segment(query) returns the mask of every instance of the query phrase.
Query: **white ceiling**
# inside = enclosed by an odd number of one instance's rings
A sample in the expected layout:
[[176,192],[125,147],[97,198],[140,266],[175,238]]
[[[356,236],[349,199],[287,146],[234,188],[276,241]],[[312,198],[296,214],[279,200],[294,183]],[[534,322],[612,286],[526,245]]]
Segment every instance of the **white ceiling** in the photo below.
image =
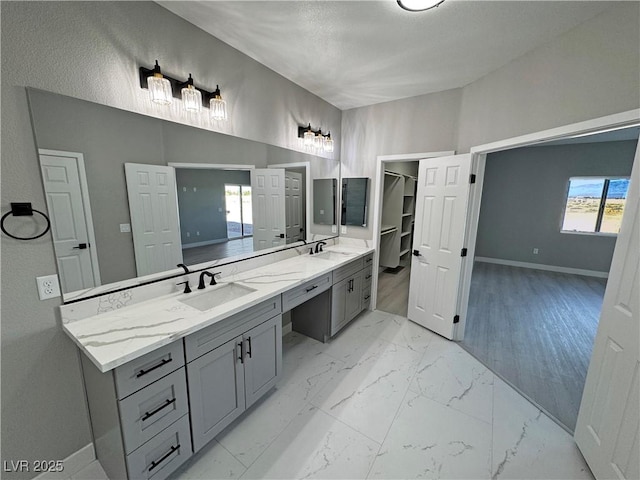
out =
[[408,12],[401,9],[394,0],[366,1],[315,1],[303,0],[281,1],[157,1],[164,7],[341,109],[347,109],[464,86],[613,6],[615,1],[526,1],[447,0],[437,8],[423,12]]

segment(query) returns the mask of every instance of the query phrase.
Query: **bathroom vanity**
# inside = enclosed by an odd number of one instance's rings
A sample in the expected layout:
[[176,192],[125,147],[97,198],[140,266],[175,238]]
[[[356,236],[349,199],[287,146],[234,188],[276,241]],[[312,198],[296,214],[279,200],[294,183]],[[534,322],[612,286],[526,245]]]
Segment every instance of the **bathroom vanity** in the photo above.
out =
[[82,365],[97,456],[109,478],[164,479],[277,384],[282,368],[282,314],[291,310],[292,329],[327,342],[369,305],[373,255],[371,249],[339,245],[313,255],[300,255],[222,278],[218,284],[188,293],[177,292],[75,321],[65,321],[65,306],[61,307],[64,330],[82,350]]

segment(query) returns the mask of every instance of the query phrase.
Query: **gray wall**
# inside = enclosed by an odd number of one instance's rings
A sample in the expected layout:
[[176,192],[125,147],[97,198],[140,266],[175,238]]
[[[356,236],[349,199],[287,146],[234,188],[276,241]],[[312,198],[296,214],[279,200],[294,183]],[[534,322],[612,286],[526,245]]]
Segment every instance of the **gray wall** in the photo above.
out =
[[[474,146],[633,109],[640,108],[640,90],[637,85],[640,74],[640,2],[615,2],[608,10],[549,42],[462,88],[344,111],[342,123],[342,163],[344,176],[368,176],[374,179],[376,156],[381,155],[451,150],[464,153]],[[373,239],[371,227],[365,228],[349,227],[347,237]]]
[[[616,240],[615,236],[567,234],[560,233],[569,179],[576,176],[630,176],[637,142],[633,141],[614,142],[520,148],[488,155],[485,174],[476,247],[476,256],[606,272],[609,270]],[[539,248],[539,254],[533,255],[533,248]]]
[[[147,92],[138,87],[138,69],[140,63],[151,66],[157,58],[165,72],[176,76],[191,73],[210,87],[219,84],[229,105],[230,121],[216,127],[218,131],[287,148],[297,148],[297,126],[309,123],[331,131],[338,147],[331,158],[339,158],[341,111],[152,2],[4,2],[0,3],[2,63],[1,104],[1,211],[6,212],[11,201],[31,201],[35,208],[44,208],[44,197],[29,115],[25,85],[127,110],[187,123],[177,112],[159,113],[150,108]],[[2,460],[63,459],[91,441],[76,348],[61,329],[55,311],[60,299],[39,301],[34,277],[56,273],[51,237],[47,235],[35,241],[21,242],[1,236],[2,303],[1,308]],[[20,474],[3,473],[3,478],[27,478],[35,476],[34,471]],[[266,153],[269,158],[278,156],[277,149]]]
[[[182,245],[187,246],[191,243],[197,243],[218,240],[226,240],[227,234],[225,196],[225,184],[251,185],[250,171],[213,170],[199,169],[176,169],[176,176]],[[188,231],[191,236],[186,236]]]

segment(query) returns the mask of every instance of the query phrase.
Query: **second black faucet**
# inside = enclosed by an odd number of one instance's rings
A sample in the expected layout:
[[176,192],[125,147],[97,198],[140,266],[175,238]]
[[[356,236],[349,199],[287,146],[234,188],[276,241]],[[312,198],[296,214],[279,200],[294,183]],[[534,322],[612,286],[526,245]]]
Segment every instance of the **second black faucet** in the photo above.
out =
[[220,274],[220,272],[210,273],[212,272],[206,271],[202,271],[200,275],[199,280],[198,289],[204,289],[205,287],[205,283],[204,279],[206,275],[207,276],[211,277],[211,280],[210,285],[215,285],[217,284],[215,276]]

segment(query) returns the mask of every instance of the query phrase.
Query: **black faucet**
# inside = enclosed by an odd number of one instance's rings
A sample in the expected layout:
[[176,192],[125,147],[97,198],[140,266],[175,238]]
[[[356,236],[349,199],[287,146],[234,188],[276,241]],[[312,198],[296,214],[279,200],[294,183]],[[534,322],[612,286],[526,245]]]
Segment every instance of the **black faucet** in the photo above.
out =
[[323,251],[322,246],[327,244],[325,243],[327,242],[321,241],[317,243],[315,247],[315,253],[318,253]]
[[184,284],[185,286],[184,292],[182,292],[186,294],[191,292],[192,291],[189,284],[189,280],[188,280],[184,282],[181,282],[175,285],[180,285]]
[[211,280],[210,285],[215,285],[217,284],[215,276],[220,274],[220,272],[210,273],[212,272],[207,271],[203,271],[200,275],[199,280],[198,289],[204,289],[205,287],[204,277],[207,276],[211,277]]
[[186,265],[182,263],[178,264],[177,263],[177,267],[180,267],[184,269],[185,274],[187,274],[191,273]]

